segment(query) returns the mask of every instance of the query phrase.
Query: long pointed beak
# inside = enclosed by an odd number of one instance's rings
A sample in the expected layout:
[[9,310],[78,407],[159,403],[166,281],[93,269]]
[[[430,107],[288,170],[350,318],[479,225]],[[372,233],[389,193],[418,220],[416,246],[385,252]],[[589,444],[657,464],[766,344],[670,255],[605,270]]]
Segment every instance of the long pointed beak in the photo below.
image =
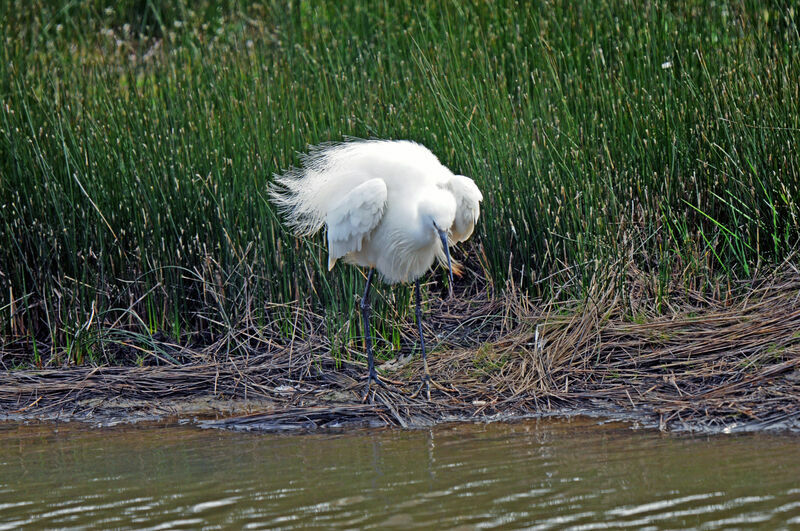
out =
[[451,260],[449,250],[448,239],[447,234],[444,230],[436,229],[439,235],[442,242],[447,259],[448,270],[449,276],[449,297],[452,298],[453,296],[453,276]]

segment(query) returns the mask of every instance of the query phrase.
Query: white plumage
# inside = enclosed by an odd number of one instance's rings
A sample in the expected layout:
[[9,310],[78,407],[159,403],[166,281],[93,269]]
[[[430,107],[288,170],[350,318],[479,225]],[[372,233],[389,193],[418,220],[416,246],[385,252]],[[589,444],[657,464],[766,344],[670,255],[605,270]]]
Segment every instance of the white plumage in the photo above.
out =
[[422,145],[409,141],[360,140],[315,146],[301,159],[302,165],[276,177],[270,192],[272,199],[296,234],[300,236],[311,235],[326,227],[330,270],[340,258],[352,264],[370,268],[361,305],[367,350],[369,372],[365,398],[373,381],[383,386],[374,368],[371,338],[369,331],[369,292],[373,269],[378,271],[388,283],[415,281],[417,319],[425,374],[423,384],[430,399],[430,383],[442,390],[450,390],[432,381],[428,370],[421,321],[421,300],[419,279],[437,260],[449,268],[452,294],[452,272],[459,267],[450,260],[449,247],[470,237],[478,218],[482,195],[472,179],[454,174],[439,162],[436,156]]
[[435,228],[445,230],[450,245],[469,239],[479,215],[479,204],[483,196],[471,178],[454,174],[439,162],[436,156],[422,145],[409,141],[361,140],[342,143],[325,144],[311,148],[309,154],[302,157],[302,166],[275,177],[276,185],[270,191],[273,201],[283,213],[288,223],[299,236],[312,235],[326,225],[330,269],[340,258],[359,266],[375,268],[390,283],[413,281],[425,273],[436,259],[446,266],[446,254]]

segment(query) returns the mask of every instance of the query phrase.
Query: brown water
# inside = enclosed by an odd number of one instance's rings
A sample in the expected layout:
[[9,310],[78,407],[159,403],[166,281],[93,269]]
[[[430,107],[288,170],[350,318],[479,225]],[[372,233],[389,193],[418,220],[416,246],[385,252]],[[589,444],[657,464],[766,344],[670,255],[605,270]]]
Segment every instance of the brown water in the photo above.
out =
[[600,424],[594,419],[528,421],[514,424],[454,425],[416,431],[387,430],[339,434],[285,435],[221,432],[185,426],[162,426],[92,429],[76,425],[38,425],[0,424],[0,528],[31,527],[149,528],[370,527],[516,527],[589,529],[626,526],[660,528],[800,527],[800,440],[798,436],[760,434],[697,436],[666,435],[617,423]]

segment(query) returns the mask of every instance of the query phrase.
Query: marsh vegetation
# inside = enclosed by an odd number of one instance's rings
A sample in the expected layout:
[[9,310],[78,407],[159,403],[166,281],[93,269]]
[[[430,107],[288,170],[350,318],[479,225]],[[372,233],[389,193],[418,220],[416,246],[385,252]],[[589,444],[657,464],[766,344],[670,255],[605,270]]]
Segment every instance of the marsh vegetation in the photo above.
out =
[[[68,3],[38,0],[5,2],[0,12],[0,344],[3,369],[76,365],[174,365],[197,360],[244,360],[274,344],[318,341],[334,365],[363,361],[357,302],[365,278],[351,267],[327,272],[323,240],[297,240],[284,228],[267,199],[266,186],[273,174],[292,166],[307,145],[346,137],[411,138],[429,147],[447,167],[475,179],[486,197],[474,241],[460,256],[468,267],[456,290],[494,310],[487,317],[496,331],[546,332],[545,322],[528,321],[514,308],[549,308],[539,316],[592,316],[636,324],[738,305],[755,286],[782,286],[789,302],[798,288],[793,280],[800,200],[800,41],[796,9],[787,4],[754,2],[617,5],[610,2],[398,2],[174,2],[170,8],[140,1]],[[379,289],[374,305],[378,355],[386,360],[413,349],[411,291]],[[797,358],[797,338],[790,336],[755,346],[791,370]],[[483,374],[502,374],[511,358],[488,346],[467,366]],[[426,288],[432,300],[445,291],[444,273],[437,271]],[[484,337],[471,326],[475,346]],[[468,304],[461,320],[471,323]]]

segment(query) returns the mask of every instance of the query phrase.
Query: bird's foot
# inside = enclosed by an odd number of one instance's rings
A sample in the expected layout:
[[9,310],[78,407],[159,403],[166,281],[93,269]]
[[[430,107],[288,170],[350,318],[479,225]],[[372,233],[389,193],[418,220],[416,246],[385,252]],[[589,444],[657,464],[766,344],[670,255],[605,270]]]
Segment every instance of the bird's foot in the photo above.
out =
[[[370,394],[371,386],[372,382],[374,382],[381,387],[388,390],[388,388],[381,377],[377,373],[374,369],[367,375],[367,380],[364,391],[362,395],[362,402],[367,400]],[[390,380],[386,380],[390,382]]]
[[416,398],[420,393],[424,387],[426,392],[427,400],[429,401],[431,400],[430,391],[430,383],[431,379],[429,375],[423,375],[422,381],[417,391],[413,393],[410,397],[412,399]]
[[413,399],[419,395],[424,387],[427,399],[429,402],[431,399],[430,389],[431,385],[435,388],[447,394],[454,393],[458,393],[457,389],[447,387],[432,379],[429,374],[424,374],[419,388],[409,397]]

